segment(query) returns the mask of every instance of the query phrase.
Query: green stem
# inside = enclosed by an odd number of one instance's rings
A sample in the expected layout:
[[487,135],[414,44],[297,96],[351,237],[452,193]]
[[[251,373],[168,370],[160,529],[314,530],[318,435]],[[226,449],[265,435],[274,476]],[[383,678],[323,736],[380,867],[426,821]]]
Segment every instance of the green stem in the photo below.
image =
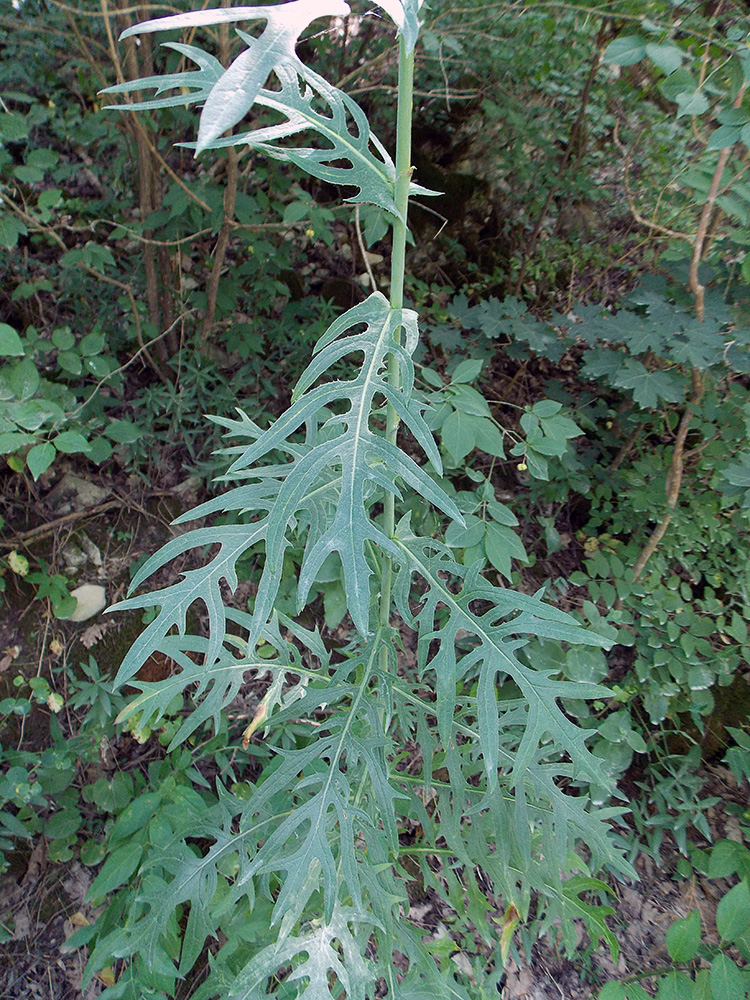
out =
[[[414,50],[408,53],[402,37],[400,43],[397,118],[395,200],[399,216],[394,220],[391,270],[390,305],[393,310],[403,309],[404,293],[406,241],[410,185],[412,172],[411,161],[411,140],[414,68]],[[391,558],[385,553],[382,558],[381,572],[380,622],[385,628],[389,625],[392,590],[393,570]],[[384,503],[384,531],[387,537],[393,537],[395,530],[395,496],[387,492]],[[396,445],[399,422],[398,413],[389,403],[386,416],[386,439]],[[400,388],[399,366],[394,356],[389,356],[387,378],[394,388]],[[382,651],[382,667],[387,667],[387,648]]]
[[405,269],[405,256],[410,183],[412,174],[411,159],[411,141],[414,65],[414,50],[407,54],[403,39],[400,42],[397,121],[396,172],[395,201],[400,217],[395,219],[393,237],[390,303],[393,309],[403,308],[403,300]]

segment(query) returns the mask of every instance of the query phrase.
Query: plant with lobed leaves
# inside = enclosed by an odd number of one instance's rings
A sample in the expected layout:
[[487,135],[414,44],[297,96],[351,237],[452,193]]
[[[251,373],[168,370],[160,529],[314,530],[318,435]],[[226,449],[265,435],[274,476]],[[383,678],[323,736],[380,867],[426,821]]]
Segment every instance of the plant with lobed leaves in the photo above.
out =
[[[197,153],[237,144],[292,163],[317,178],[355,188],[349,202],[367,202],[389,212],[394,230],[390,298],[376,292],[332,323],[294,390],[291,407],[264,431],[241,411],[238,419],[219,421],[240,444],[226,449],[233,459],[224,481],[233,487],[179,519],[179,523],[231,511],[247,522],[196,528],[174,538],[140,568],[133,589],[190,548],[218,547],[204,567],[186,572],[176,584],[123,600],[118,609],[159,607],[158,613],[129,651],[116,679],[141,691],[119,717],[141,728],[158,725],[177,695],[189,694],[191,705],[171,743],[176,748],[207,721],[219,727],[225,711],[252,672],[272,679],[248,736],[262,724],[272,758],[248,798],[219,785],[214,803],[186,826],[175,821],[158,852],[134,866],[138,889],[118,919],[99,931],[88,974],[114,959],[139,955],[156,988],[190,972],[208,941],[223,940],[197,996],[335,998],[470,996],[451,964],[440,970],[418,931],[407,922],[406,856],[419,867],[425,882],[466,914],[494,954],[488,966],[497,983],[517,920],[528,917],[532,892],[541,894],[542,923],[559,918],[568,943],[576,916],[616,947],[603,919],[608,911],[580,897],[606,887],[589,874],[605,864],[619,874],[634,875],[612,840],[608,822],[619,809],[592,811],[587,797],[568,790],[572,781],[607,786],[601,762],[585,746],[595,729],[579,730],[559,708],[560,698],[601,698],[604,688],[562,681],[518,656],[530,635],[599,646],[607,643],[541,599],[492,585],[475,570],[460,565],[441,541],[417,536],[398,508],[408,490],[456,522],[462,516],[440,483],[441,457],[424,418],[411,358],[419,339],[417,314],[403,306],[408,203],[415,191],[410,156],[414,53],[421,25],[416,0],[380,0],[398,30],[399,80],[395,163],[354,102],[303,64],[294,50],[301,33],[318,17],[345,16],[350,8],[339,0],[298,0],[276,6],[200,10],[130,27],[124,35],[262,20],[266,27],[256,39],[237,28],[244,49],[228,68],[192,44],[165,43],[200,68],[112,86],[110,94],[155,88],[157,97],[127,107],[132,110],[201,103]],[[326,560],[339,560],[354,631],[347,647],[334,663],[321,638],[275,610],[288,546],[305,540],[297,591],[300,610]],[[235,589],[237,559],[260,547],[265,558],[251,613],[224,607],[222,588]],[[156,684],[133,679],[141,664],[156,649],[177,661],[179,673]],[[399,638],[411,629],[417,635],[418,677],[404,676],[398,665]],[[281,747],[284,725],[300,717],[316,721],[308,738]],[[206,605],[209,636],[187,635],[187,613],[194,601]],[[226,136],[253,108],[271,109],[276,121]],[[421,771],[403,770],[401,752],[409,740],[419,744]],[[399,445],[399,428],[407,429],[425,459],[421,466]],[[508,908],[500,933],[486,914],[496,904],[488,884]],[[419,829],[419,849],[399,843],[405,829]],[[331,376],[346,360],[350,377]],[[443,859],[438,875],[428,861]]]

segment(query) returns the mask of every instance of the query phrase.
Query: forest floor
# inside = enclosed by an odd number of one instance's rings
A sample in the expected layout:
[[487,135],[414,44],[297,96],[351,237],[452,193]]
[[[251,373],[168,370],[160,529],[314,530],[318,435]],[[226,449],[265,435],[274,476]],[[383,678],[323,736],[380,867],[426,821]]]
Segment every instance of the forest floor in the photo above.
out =
[[[23,549],[63,574],[75,564],[76,581],[105,586],[108,604],[124,596],[131,564],[169,538],[171,519],[196,500],[197,483],[191,479],[151,493],[124,475],[118,485],[100,480],[93,483],[98,489],[86,495],[71,466],[68,491],[59,487],[65,471],[62,467],[31,496],[6,497],[6,524],[17,529],[5,544]],[[707,943],[715,939],[715,910],[721,895],[721,882],[677,877],[678,850],[667,832],[658,865],[646,853],[636,857],[635,866],[642,878],[634,883],[612,883],[614,914],[609,921],[621,951],[614,961],[603,946],[592,947],[581,925],[579,951],[571,958],[564,957],[552,935],[540,939],[529,956],[518,950],[508,964],[501,995],[505,1000],[574,1000],[595,997],[601,984],[665,966],[665,934],[671,921],[699,908]],[[10,928],[9,940],[0,945],[0,1000],[94,1000],[108,983],[97,977],[82,991],[84,951],[67,954],[60,950],[72,932],[96,918],[85,898],[97,868],[83,865],[77,856],[63,863],[49,860],[43,835],[11,854],[11,867],[0,879],[0,927]],[[67,680],[93,655],[103,675],[113,676],[125,650],[142,627],[138,615],[117,619],[99,614],[84,622],[59,621],[23,580],[10,577],[0,624],[0,698],[12,692],[12,677],[46,676],[65,698]],[[738,788],[730,771],[720,764],[706,762],[704,795],[719,799],[706,813],[714,838],[741,839],[739,823],[722,809],[725,802],[747,803],[747,788]],[[106,748],[108,773],[144,767],[165,752],[154,737],[143,746],[123,732]],[[3,742],[41,753],[49,741],[44,708],[33,713],[17,731],[2,733]],[[450,923],[443,905],[426,898],[413,904],[407,918],[432,936],[450,935]],[[73,734],[80,719],[66,703],[59,721]],[[469,957],[458,951],[452,958],[460,968],[470,971]],[[693,840],[700,846],[708,846],[696,832]],[[158,677],[159,663],[149,665]]]

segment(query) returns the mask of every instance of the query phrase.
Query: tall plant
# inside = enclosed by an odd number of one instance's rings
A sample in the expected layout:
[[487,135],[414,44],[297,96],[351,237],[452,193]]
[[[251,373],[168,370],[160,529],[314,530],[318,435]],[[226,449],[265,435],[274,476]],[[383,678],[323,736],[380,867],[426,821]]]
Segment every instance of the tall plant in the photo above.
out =
[[[188,550],[215,547],[206,564],[161,589],[127,598],[118,609],[160,609],[126,655],[116,679],[141,691],[119,717],[141,732],[158,725],[180,696],[190,703],[170,746],[185,744],[205,723],[219,726],[250,674],[271,679],[244,741],[264,726],[267,762],[260,775],[236,788],[219,785],[210,805],[182,796],[184,815],[167,811],[148,848],[119,868],[110,860],[92,889],[95,897],[134,877],[138,889],[101,926],[89,970],[139,953],[155,987],[189,972],[210,940],[211,970],[199,996],[341,998],[466,995],[449,971],[441,972],[419,932],[407,922],[407,883],[417,877],[470,919],[495,954],[489,966],[499,977],[517,920],[528,918],[532,893],[542,895],[536,911],[542,922],[560,918],[566,935],[576,915],[606,935],[602,912],[581,894],[604,886],[588,874],[602,866],[633,875],[611,839],[608,822],[618,809],[591,811],[587,796],[570,791],[573,780],[607,785],[600,761],[585,745],[595,731],[578,729],[557,705],[560,698],[602,698],[602,687],[564,682],[523,657],[528,635],[597,646],[607,643],[540,598],[497,587],[473,568],[458,564],[440,539],[419,536],[398,507],[409,493],[458,523],[462,515],[441,484],[441,457],[425,421],[411,358],[419,339],[417,314],[403,305],[408,202],[418,188],[412,180],[410,141],[415,50],[420,30],[418,0],[379,0],[398,30],[398,108],[395,164],[355,102],[304,64],[295,53],[300,36],[316,18],[349,15],[344,0],[295,0],[275,6],[210,9],[149,21],[126,30],[125,35],[239,22],[266,22],[256,38],[237,27],[244,48],[228,67],[192,44],[165,43],[199,68],[121,84],[109,92],[157,88],[137,109],[202,103],[196,151],[242,146],[294,164],[316,178],[356,189],[349,202],[374,204],[389,214],[394,231],[389,299],[377,291],[338,318],[324,334],[294,390],[290,407],[265,430],[241,410],[237,420],[220,420],[234,440],[225,491],[177,520],[181,523],[222,513],[222,523],[193,528],[170,541],[136,573],[134,589]],[[320,575],[339,569],[352,626],[349,644],[333,656],[320,635],[282,614],[276,606],[291,544],[304,548],[296,590],[301,610]],[[224,595],[237,586],[236,561],[251,550],[265,554],[251,611],[225,606]],[[156,684],[134,677],[155,650],[172,657],[180,672]],[[113,829],[114,856],[139,823],[153,822],[153,799]],[[188,610],[197,601],[207,609],[208,635],[190,635],[186,627]],[[485,917],[500,897],[507,910],[500,930]],[[233,131],[253,107],[259,114],[247,130]],[[405,652],[416,646],[416,665],[410,670]],[[292,720],[309,720],[303,736]]]

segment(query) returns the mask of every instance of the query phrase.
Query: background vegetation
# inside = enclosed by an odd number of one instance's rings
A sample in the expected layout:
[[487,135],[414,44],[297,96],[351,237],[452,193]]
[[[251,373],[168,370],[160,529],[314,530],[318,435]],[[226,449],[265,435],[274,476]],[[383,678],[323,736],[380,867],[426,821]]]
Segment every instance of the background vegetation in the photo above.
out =
[[[741,996],[748,988],[750,908],[747,799],[750,444],[748,96],[750,14],[740,1],[431,5],[418,52],[415,163],[420,183],[445,193],[413,211],[407,299],[421,313],[425,342],[417,356],[417,386],[445,465],[442,484],[465,517],[443,539],[462,565],[480,564],[489,582],[545,596],[612,643],[607,653],[540,638],[522,652],[526,662],[562,681],[605,684],[609,697],[565,700],[566,717],[597,733],[588,743],[617,791],[573,777],[569,784],[611,812],[613,829],[630,860],[668,861],[676,879],[719,880],[712,913],[678,913],[661,959],[623,970],[594,957],[601,939],[615,952],[619,921],[594,870],[569,881],[577,925],[536,895],[521,926],[498,885],[450,851],[421,847],[431,808],[397,831],[413,924],[430,911],[423,937],[441,975],[472,998],[495,994],[508,955],[528,960],[540,937],[577,960],[591,991],[606,997]],[[0,429],[5,537],[0,558],[5,605],[0,666],[0,834],[9,876],[20,881],[44,855],[48,878],[74,864],[92,876],[74,944],[90,947],[89,977],[110,996],[199,996],[215,955],[199,945],[185,981],[112,943],[112,933],[137,902],[144,875],[167,841],[188,833],[215,799],[217,778],[236,795],[251,789],[271,755],[260,734],[269,683],[259,675],[244,687],[218,732],[200,726],[182,746],[171,748],[185,716],[181,695],[152,728],[134,714],[115,725],[129,698],[111,684],[118,664],[153,612],[134,612],[122,627],[71,622],[71,589],[96,580],[117,598],[171,520],[225,471],[226,459],[215,455],[223,426],[203,416],[232,417],[238,404],[261,426],[282,411],[316,341],[336,314],[365,299],[371,280],[387,288],[388,226],[381,210],[342,204],[339,191],[284,164],[231,149],[197,159],[174,143],[194,138],[193,112],[180,106],[132,115],[105,109],[101,88],[184,67],[182,52],[116,38],[129,23],[173,9],[28,2],[1,7],[0,78]],[[316,21],[300,49],[306,60],[360,101],[378,135],[392,130],[396,63],[388,23],[370,13],[329,26]],[[352,632],[341,573],[323,571],[313,584],[318,598],[296,627],[323,629],[329,654],[345,646]],[[262,944],[272,904],[261,900],[248,927],[221,927],[238,952]],[[306,745],[309,722],[293,713],[293,690],[272,694],[287,712],[280,744],[287,750]],[[294,614],[302,548],[285,553],[281,611]],[[238,610],[253,602],[259,578],[256,552],[239,564]],[[75,474],[102,488],[89,507],[60,487]],[[441,535],[443,524],[415,501],[410,512],[423,533]],[[0,918],[9,953],[22,936],[12,907]],[[420,750],[405,742],[397,763],[406,776]],[[173,669],[156,658],[138,680],[148,682]],[[233,41],[217,28],[214,51],[226,62]],[[399,670],[416,683],[416,656],[407,649]],[[186,930],[176,919],[167,929],[175,955]],[[436,758],[435,789],[450,777]]]

